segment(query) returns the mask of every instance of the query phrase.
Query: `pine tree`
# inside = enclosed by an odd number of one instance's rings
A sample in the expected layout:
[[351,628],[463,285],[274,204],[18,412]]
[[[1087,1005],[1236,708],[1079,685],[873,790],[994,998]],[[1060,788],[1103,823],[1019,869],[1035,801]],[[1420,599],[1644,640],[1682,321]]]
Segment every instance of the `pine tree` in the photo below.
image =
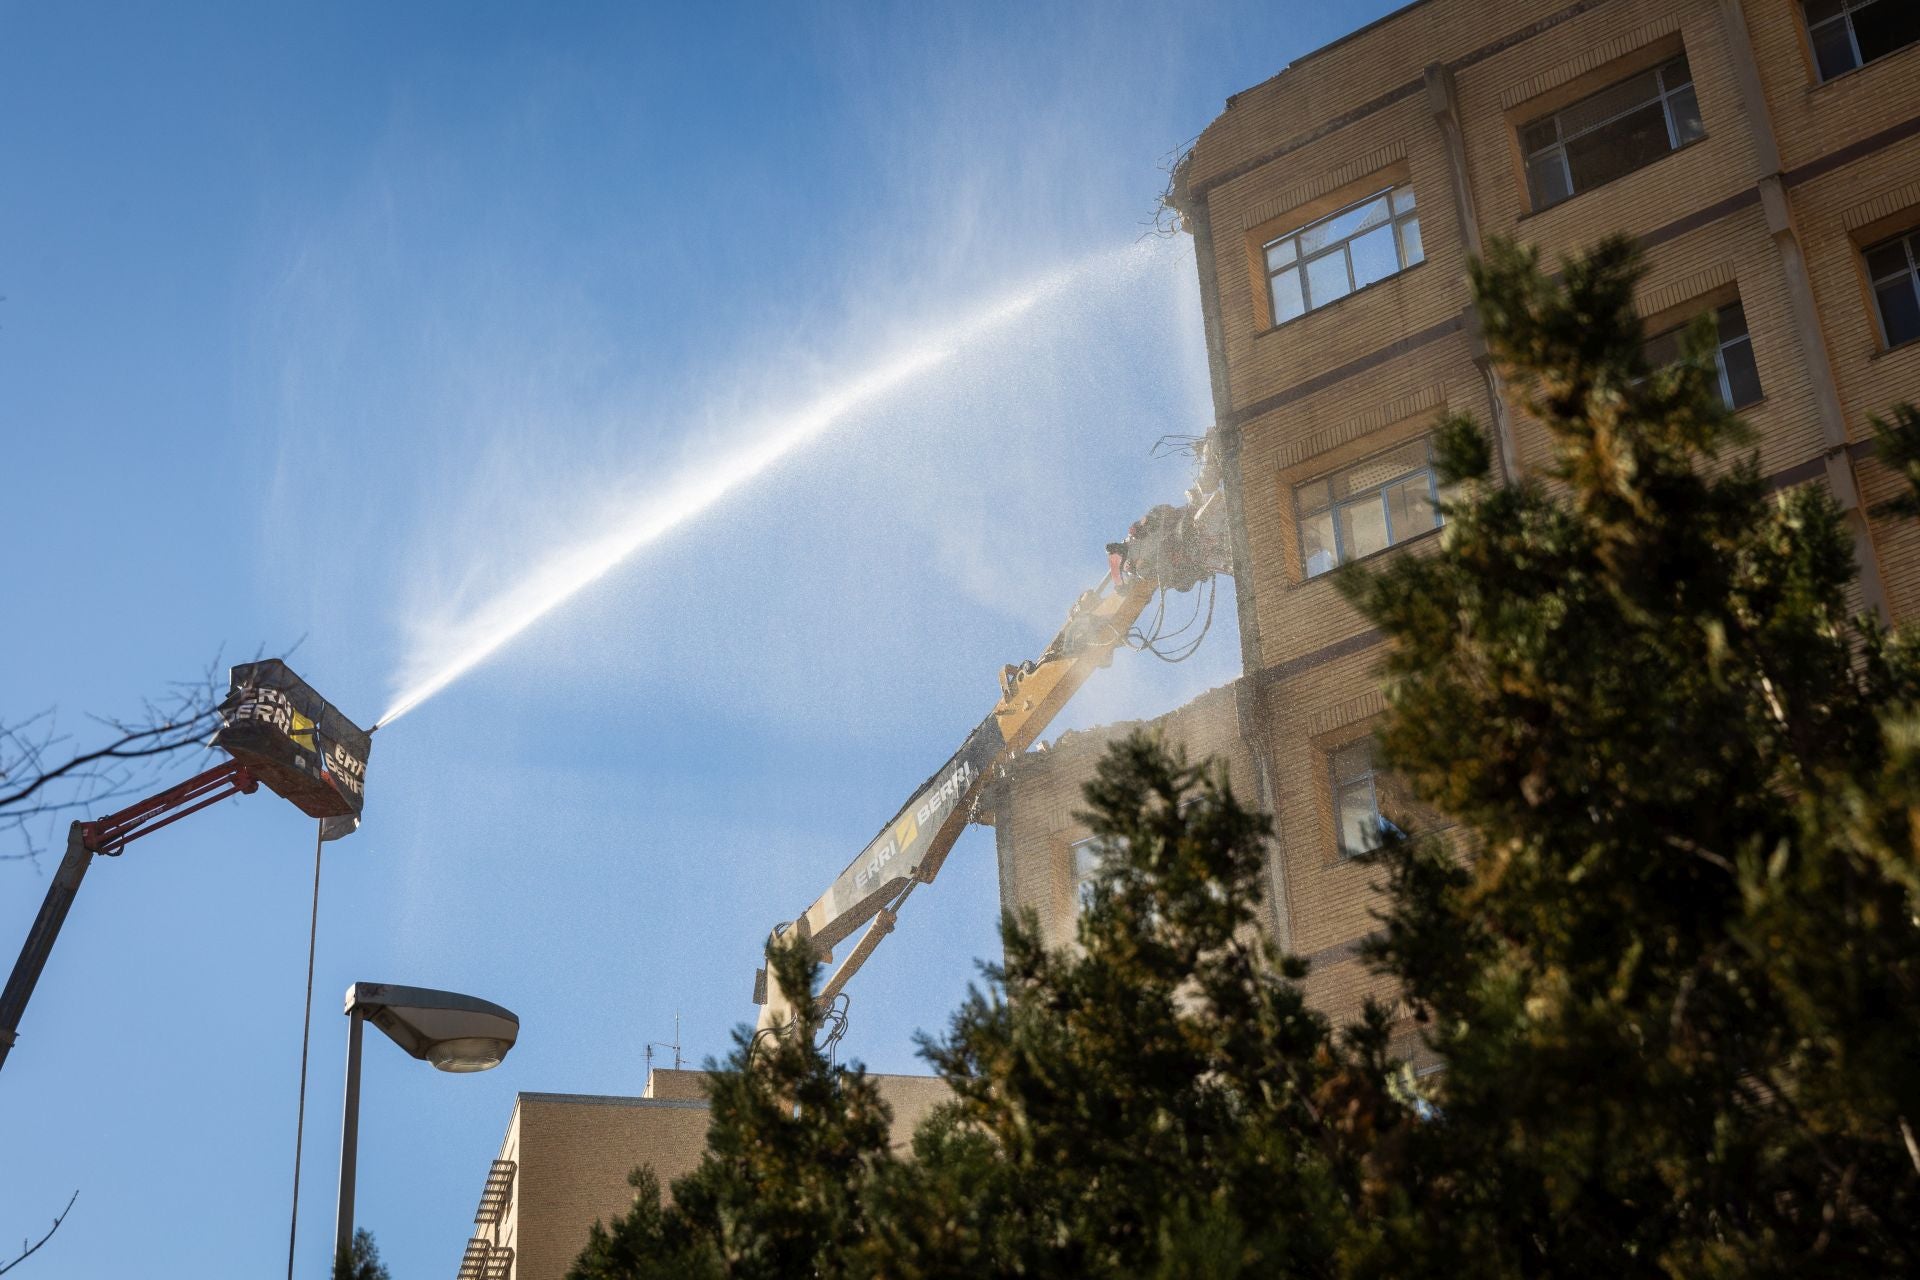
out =
[[1336,1047],[1324,1019],[1306,1008],[1297,983],[1303,967],[1280,957],[1256,927],[1268,822],[1235,801],[1219,768],[1193,766],[1149,736],[1137,735],[1113,748],[1086,789],[1088,825],[1103,856],[1071,950],[1047,950],[1030,918],[1003,924],[1006,957],[924,1053],[957,1095],[954,1105],[917,1135],[913,1160],[883,1168],[870,1195],[872,1240],[862,1257],[872,1274],[905,1277],[1004,1275],[1230,1277],[1328,1274],[1363,1193],[1362,1154],[1376,1109],[1387,1108],[1384,1027],[1362,1028],[1353,1058]]
[[[1909,641],[1847,611],[1853,544],[1841,511],[1816,487],[1771,496],[1752,459],[1727,456],[1746,436],[1719,397],[1709,330],[1697,325],[1677,366],[1650,371],[1631,304],[1640,255],[1616,238],[1547,279],[1533,254],[1499,244],[1473,273],[1482,326],[1518,408],[1552,434],[1557,460],[1542,478],[1489,490],[1489,448],[1470,421],[1445,422],[1436,453],[1467,495],[1449,504],[1443,550],[1345,579],[1347,593],[1392,640],[1383,757],[1423,802],[1459,823],[1455,840],[1392,840],[1379,854],[1391,901],[1376,959],[1400,979],[1447,1067],[1429,1091],[1438,1119],[1407,1125],[1398,1169],[1408,1207],[1376,1223],[1359,1268],[1383,1275],[1432,1274],[1464,1257],[1485,1274],[1886,1275],[1920,1269],[1920,872],[1914,816],[1920,803],[1920,658]],[[1920,427],[1909,410],[1883,431],[1882,453],[1916,478]]]
[[[1393,1011],[1377,1006],[1337,1033],[1303,1002],[1301,961],[1278,955],[1256,928],[1268,820],[1236,802],[1222,775],[1137,734],[1110,751],[1086,793],[1103,860],[1070,950],[1047,951],[1031,918],[1004,922],[1005,957],[924,1053],[955,1093],[899,1160],[886,1151],[887,1113],[862,1075],[835,1069],[814,1046],[818,1014],[756,1056],[746,1033],[715,1085],[710,1153],[665,1207],[651,1175],[637,1174],[635,1208],[589,1244],[574,1280],[669,1276],[1619,1276],[1884,1275],[1920,1272],[1920,649],[1848,608],[1854,545],[1844,514],[1817,488],[1774,496],[1739,448],[1745,428],[1720,402],[1709,325],[1696,325],[1678,365],[1650,370],[1631,303],[1640,259],[1629,241],[1609,240],[1548,279],[1531,253],[1497,244],[1473,273],[1483,330],[1518,410],[1550,433],[1557,460],[1536,478],[1496,486],[1487,441],[1465,417],[1441,423],[1435,449],[1451,493],[1442,543],[1342,577],[1344,590],[1390,639],[1381,754],[1413,799],[1373,858],[1386,893],[1372,961],[1395,978],[1445,1071],[1418,1081],[1387,1050]],[[1903,407],[1879,428],[1879,455],[1913,490],[1887,509],[1920,515],[1920,416]],[[794,949],[773,957],[787,990],[811,989],[814,966]]]
[[372,1233],[364,1228],[355,1228],[349,1249],[336,1257],[334,1272],[335,1280],[391,1280],[389,1271],[382,1261]]
[[[708,1074],[711,1120],[706,1150],[697,1168],[673,1182],[673,1204],[663,1207],[656,1177],[644,1168],[632,1176],[636,1201],[610,1228],[595,1223],[588,1245],[569,1273],[570,1280],[651,1280],[655,1277],[726,1277],[730,1280],[784,1280],[788,1277],[848,1275],[840,1260],[867,1232],[862,1192],[874,1164],[889,1160],[890,1111],[862,1070],[835,1065],[817,1044],[825,1015],[810,1001],[800,1001],[789,1033],[756,1039],[751,1029],[741,1028],[727,1065]],[[776,948],[768,958],[784,990],[813,991],[819,966],[804,945]]]

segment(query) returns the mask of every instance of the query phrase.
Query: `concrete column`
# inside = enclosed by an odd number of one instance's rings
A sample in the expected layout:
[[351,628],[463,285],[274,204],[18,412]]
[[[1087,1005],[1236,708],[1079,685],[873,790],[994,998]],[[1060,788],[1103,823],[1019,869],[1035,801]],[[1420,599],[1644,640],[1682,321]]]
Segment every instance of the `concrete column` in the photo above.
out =
[[[1244,480],[1241,464],[1242,431],[1234,418],[1217,287],[1217,262],[1207,205],[1186,189],[1184,160],[1174,179],[1174,203],[1193,238],[1215,420],[1208,442],[1219,467],[1228,523],[1236,609],[1242,654],[1242,676],[1235,690],[1236,725],[1255,767],[1259,806],[1279,823],[1270,743],[1260,705],[1257,675],[1265,666],[1257,609],[1252,588],[1253,572],[1252,554],[1246,533]],[[1290,896],[1283,847],[1277,838],[1269,843],[1267,863],[1276,942],[1283,950],[1291,950]]]
[[[1482,256],[1483,243],[1460,124],[1455,79],[1450,69],[1436,62],[1425,69],[1427,105],[1441,134],[1448,162],[1449,187],[1462,246],[1472,257]],[[1515,435],[1505,398],[1503,382],[1492,361],[1476,314],[1470,306],[1466,326],[1475,364],[1485,384],[1503,478],[1508,484],[1520,479],[1521,471]]]
[[1863,597],[1867,606],[1886,620],[1889,616],[1882,573],[1868,518],[1860,500],[1857,472],[1848,445],[1845,408],[1839,393],[1789,193],[1782,176],[1782,159],[1741,0],[1718,0],[1723,31],[1749,123],[1759,176],[1755,182],[1787,294],[1789,315],[1803,355],[1821,429],[1825,474],[1833,495],[1843,509],[1853,535]]

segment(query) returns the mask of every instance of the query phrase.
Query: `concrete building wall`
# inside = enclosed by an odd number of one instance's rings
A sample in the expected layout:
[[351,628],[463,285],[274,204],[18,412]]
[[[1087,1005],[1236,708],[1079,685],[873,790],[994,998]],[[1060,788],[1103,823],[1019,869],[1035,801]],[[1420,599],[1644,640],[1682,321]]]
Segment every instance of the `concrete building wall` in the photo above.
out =
[[[1507,473],[1538,474],[1551,456],[1546,431],[1503,405],[1470,311],[1467,259],[1496,234],[1538,246],[1549,263],[1617,231],[1638,237],[1649,264],[1636,304],[1651,333],[1737,299],[1744,308],[1764,398],[1745,410],[1763,471],[1776,487],[1822,484],[1851,512],[1864,579],[1857,601],[1905,620],[1920,611],[1920,529],[1866,514],[1897,482],[1872,459],[1868,416],[1920,395],[1920,342],[1885,350],[1861,258],[1864,245],[1920,225],[1920,47],[1896,52],[1822,85],[1814,72],[1799,0],[1422,0],[1236,94],[1198,141],[1177,177],[1176,198],[1195,241],[1215,397],[1214,441],[1226,459],[1245,670],[1239,689],[1235,781],[1275,811],[1273,924],[1284,946],[1314,962],[1308,994],[1337,1020],[1353,1017],[1365,995],[1391,996],[1357,961],[1357,944],[1374,928],[1372,876],[1339,853],[1330,758],[1369,731],[1384,707],[1375,675],[1381,643],[1324,577],[1304,576],[1294,487],[1427,433],[1442,410],[1467,411],[1490,430]],[[1538,212],[1532,209],[1519,133],[1528,122],[1684,51],[1706,135],[1660,159]],[[1261,254],[1266,242],[1389,186],[1411,183],[1420,213],[1424,261],[1326,307],[1275,326]],[[1071,929],[1061,850],[1074,828],[1064,813],[1105,737],[1089,733],[1081,745],[1011,770],[994,815],[1000,823],[1003,901],[1051,910],[1054,936]],[[1431,553],[1431,535],[1378,553],[1380,558]]]

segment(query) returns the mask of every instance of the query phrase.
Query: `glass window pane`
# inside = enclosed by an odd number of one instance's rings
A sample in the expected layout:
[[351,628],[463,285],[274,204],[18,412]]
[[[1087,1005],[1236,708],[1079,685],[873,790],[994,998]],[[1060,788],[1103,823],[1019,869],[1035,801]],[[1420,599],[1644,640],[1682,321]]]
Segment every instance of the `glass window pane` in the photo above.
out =
[[1338,792],[1340,848],[1343,854],[1351,855],[1375,848],[1381,842],[1372,784],[1370,781],[1341,787]]
[[1424,472],[1387,489],[1385,495],[1392,543],[1400,543],[1439,527],[1439,515],[1431,497],[1431,481],[1428,473]]
[[1902,241],[1897,240],[1869,251],[1866,258],[1870,277],[1877,283],[1896,275],[1905,273],[1908,267],[1906,247]]
[[1392,191],[1391,198],[1394,214],[1401,214],[1407,213],[1415,208],[1416,202],[1414,187],[1409,186],[1401,186]]
[[1402,262],[1404,266],[1411,267],[1424,261],[1424,252],[1418,217],[1405,218],[1400,224],[1401,248]]
[[1806,18],[1810,26],[1839,17],[1845,10],[1845,0],[1805,0]]
[[1395,274],[1400,268],[1393,225],[1383,225],[1355,238],[1350,245],[1354,282],[1357,287],[1363,287]]
[[1337,750],[1332,756],[1333,774],[1336,783],[1343,784],[1370,780],[1372,773],[1372,759],[1371,740],[1362,738]]
[[1100,861],[1100,856],[1098,840],[1091,838],[1075,842],[1072,847],[1075,882],[1084,882],[1092,878],[1097,871]]
[[1668,154],[1671,150],[1664,108],[1655,103],[1568,143],[1566,153],[1574,191],[1585,191],[1640,168]]
[[1721,348],[1721,366],[1725,379],[1730,408],[1738,409],[1759,402],[1763,396],[1751,340],[1743,337]]
[[1706,136],[1704,126],[1694,89],[1689,87],[1668,97],[1668,106],[1672,120],[1674,135],[1679,145],[1683,145]]
[[1851,18],[1861,57],[1864,61],[1871,61],[1920,40],[1920,5],[1911,0],[1876,0],[1876,2],[1854,8]]
[[1552,116],[1523,128],[1521,138],[1524,151],[1529,156],[1554,146],[1558,140],[1557,126]]
[[1292,262],[1296,255],[1295,241],[1289,238],[1269,245],[1266,249],[1266,261],[1269,275]]
[[1654,103],[1660,93],[1655,71],[1649,70],[1600,91],[1561,110],[1558,115],[1562,136],[1570,141],[1578,134],[1600,126],[1623,114]]
[[1343,498],[1378,489],[1385,484],[1405,477],[1408,473],[1425,467],[1428,460],[1427,443],[1424,437],[1353,465],[1333,477],[1334,497]]
[[1670,329],[1647,339],[1643,349],[1649,369],[1658,370],[1673,364],[1680,358],[1683,329]]
[[1541,210],[1561,202],[1570,197],[1572,192],[1560,152],[1556,150],[1531,160],[1528,165],[1528,178],[1535,210]]
[[1327,481],[1321,480],[1297,487],[1295,492],[1296,510],[1303,516],[1327,510],[1331,507]]
[[1301,544],[1302,569],[1305,577],[1312,578],[1331,571],[1339,563],[1334,530],[1334,515],[1329,510],[1302,517],[1299,524]]
[[1273,277],[1270,283],[1273,321],[1277,325],[1302,315],[1306,309],[1302,297],[1299,270],[1290,268]]
[[1386,548],[1389,544],[1384,505],[1377,494],[1366,494],[1342,505],[1338,510],[1341,543],[1347,560],[1357,559]]
[[1310,261],[1306,265],[1310,303],[1313,308],[1321,307],[1344,296],[1351,291],[1345,252],[1340,249]]
[[1102,861],[1097,838],[1090,838],[1073,843],[1071,849],[1075,894],[1078,906],[1083,909],[1090,904],[1095,877]]
[[1916,294],[1912,278],[1908,277],[1880,287],[1876,290],[1887,343],[1894,346],[1920,337],[1920,298]]
[[1829,80],[1855,68],[1858,64],[1854,51],[1851,34],[1847,22],[1836,21],[1810,31],[1816,63],[1822,80]]
[[1389,216],[1387,199],[1383,195],[1340,213],[1320,224],[1301,233],[1301,252],[1308,254],[1348,238],[1358,232],[1387,220]]
[[1687,57],[1683,54],[1660,67],[1661,82],[1669,93],[1693,82]]
[[1743,304],[1736,302],[1719,309],[1716,315],[1719,340],[1723,344],[1747,337],[1749,332]]

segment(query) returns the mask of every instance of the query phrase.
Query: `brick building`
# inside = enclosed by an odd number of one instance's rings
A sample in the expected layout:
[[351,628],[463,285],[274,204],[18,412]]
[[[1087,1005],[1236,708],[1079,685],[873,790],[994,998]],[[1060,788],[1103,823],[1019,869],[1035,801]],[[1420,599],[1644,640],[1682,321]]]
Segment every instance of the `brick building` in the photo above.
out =
[[[1313,962],[1308,995],[1341,1020],[1379,987],[1357,960],[1356,945],[1372,928],[1370,874],[1349,856],[1369,840],[1380,797],[1367,737],[1384,704],[1373,674],[1381,643],[1323,575],[1345,560],[1420,553],[1438,531],[1426,438],[1441,409],[1465,409],[1487,426],[1506,476],[1539,469],[1550,446],[1543,430],[1506,410],[1470,311],[1465,261],[1492,235],[1538,244],[1550,260],[1619,230],[1639,237],[1651,267],[1637,299],[1653,349],[1703,311],[1718,317],[1723,394],[1754,426],[1763,470],[1776,487],[1824,484],[1852,515],[1865,605],[1908,619],[1920,609],[1920,530],[1865,515],[1895,484],[1872,457],[1867,417],[1903,399],[1920,400],[1920,4],[1896,0],[1420,0],[1236,94],[1177,169],[1174,202],[1195,241],[1215,412],[1212,435],[1226,478],[1245,675],[1164,719],[1169,734],[1199,752],[1225,751],[1237,789],[1276,815],[1269,911],[1280,944]],[[1049,937],[1070,938],[1085,850],[1072,813],[1101,733],[1022,759],[993,798],[1004,903],[1036,910]]]
[[[1373,928],[1370,877],[1349,855],[1368,841],[1386,778],[1375,778],[1367,738],[1384,705],[1373,674],[1381,643],[1324,576],[1344,560],[1421,553],[1438,529],[1425,439],[1441,409],[1466,409],[1488,427],[1504,475],[1526,475],[1547,457],[1545,433],[1505,408],[1470,313],[1465,260],[1494,234],[1538,244],[1551,259],[1619,230],[1639,237],[1651,266],[1637,300],[1653,349],[1698,313],[1718,317],[1723,393],[1754,427],[1763,470],[1776,487],[1824,484],[1852,515],[1865,605],[1906,620],[1920,613],[1920,529],[1865,514],[1897,485],[1872,457],[1867,417],[1920,394],[1920,8],[1913,0],[1419,0],[1234,96],[1176,171],[1175,202],[1195,245],[1215,413],[1211,441],[1224,466],[1244,673],[1154,723],[1193,754],[1223,756],[1237,790],[1275,815],[1266,919],[1280,945],[1312,961],[1308,996],[1339,1020],[1382,989],[1357,960],[1357,944]],[[592,1224],[626,1207],[628,1170],[650,1162],[665,1184],[698,1160],[709,1119],[697,1072],[656,1072],[641,1099],[522,1093],[487,1182],[461,1276],[560,1277]],[[1069,941],[1091,852],[1073,815],[1098,752],[1129,724],[1075,733],[1018,759],[988,792],[980,815],[995,826],[1003,904],[1035,911],[1050,942]],[[879,1077],[902,1141],[944,1088],[925,1077]]]
[[[710,1122],[704,1071],[653,1070],[641,1097],[538,1093],[519,1093],[497,1158],[492,1162],[477,1206],[474,1229],[457,1272],[459,1280],[561,1280],[587,1241],[592,1223],[612,1221],[632,1203],[627,1177],[639,1165],[651,1166],[663,1189],[700,1162]],[[896,1147],[905,1146],[920,1121],[949,1095],[943,1082],[928,1076],[869,1075],[894,1113],[892,1136]]]

